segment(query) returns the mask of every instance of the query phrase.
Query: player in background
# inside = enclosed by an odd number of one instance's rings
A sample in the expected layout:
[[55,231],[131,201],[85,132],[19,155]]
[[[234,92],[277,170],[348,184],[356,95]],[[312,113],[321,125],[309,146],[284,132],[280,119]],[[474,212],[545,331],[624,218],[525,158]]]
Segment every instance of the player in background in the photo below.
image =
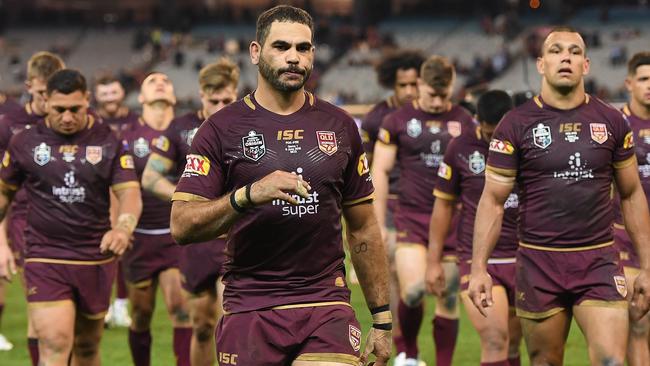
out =
[[[103,330],[103,320],[109,305],[111,285],[116,265],[115,256],[124,254],[141,211],[140,191],[131,156],[127,153],[108,127],[96,122],[94,117],[88,113],[89,95],[84,77],[76,70],[64,69],[53,74],[47,81],[45,118],[13,137],[4,155],[0,172],[0,216],[4,216],[15,193],[24,184],[29,204],[26,235],[27,246],[24,269],[30,317],[39,340],[39,365],[65,366],[72,360],[72,365],[99,365],[99,345]],[[118,197],[118,219],[115,227],[111,228],[109,210],[110,190]],[[11,276],[4,259],[0,257],[0,277]]]
[[4,114],[10,113],[14,113],[20,109],[21,109],[21,106],[15,101],[4,93],[0,92],[0,116]]
[[[628,62],[628,72],[625,84],[629,93],[629,102],[623,107],[623,111],[632,129],[634,135],[636,156],[639,166],[639,175],[643,189],[647,198],[650,193],[650,145],[650,52],[641,52],[634,55]],[[625,229],[619,200],[617,197],[615,207],[614,239],[620,253],[620,259],[623,265],[629,293],[633,292],[632,285],[640,271],[640,263],[632,241]],[[639,320],[635,320],[631,313],[627,358],[628,364],[632,366],[650,365],[650,351],[648,345],[648,338],[650,323],[647,315]]]
[[[174,120],[170,126],[152,147],[152,151],[142,176],[142,187],[166,202],[170,202],[178,180],[186,165],[186,158],[194,137],[202,123],[210,116],[236,100],[239,75],[239,68],[229,60],[223,59],[219,61],[205,66],[199,73],[199,92],[202,106],[201,110],[189,113]],[[190,295],[189,301],[190,313],[193,331],[191,343],[191,358],[193,366],[214,365],[216,358],[214,343],[214,331],[218,320],[223,312],[221,303],[223,288],[220,280],[223,270],[225,241],[222,237],[207,242],[182,248],[180,267],[183,280],[183,287]]]
[[441,260],[445,238],[447,237],[456,203],[461,203],[457,253],[459,258],[461,296],[470,320],[481,338],[481,366],[520,366],[519,348],[521,341],[521,327],[514,310],[515,283],[515,257],[518,245],[517,234],[517,220],[518,196],[512,192],[505,205],[503,229],[494,253],[488,261],[489,274],[497,284],[494,289],[494,307],[490,309],[487,317],[483,317],[474,307],[467,295],[472,247],[473,226],[476,210],[485,181],[484,175],[489,146],[494,129],[505,113],[512,109],[512,99],[505,91],[493,90],[487,92],[480,97],[477,104],[477,120],[479,124],[476,129],[467,131],[450,142],[439,170],[438,179],[434,193],[436,197],[430,227],[429,252],[426,277],[427,291],[440,297],[446,286]]
[[[96,103],[96,112],[101,118],[103,123],[107,123],[120,139],[122,133],[133,125],[138,123],[138,114],[130,110],[124,104],[124,100],[126,95],[123,87],[119,80],[113,76],[109,75],[103,75],[95,81],[94,96]],[[131,319],[128,311],[128,294],[123,272],[123,266],[119,265],[117,270],[116,283],[116,295],[114,301],[110,306],[105,321],[106,326],[125,327],[129,327],[131,323]]]
[[[390,319],[387,260],[371,203],[373,190],[368,167],[356,124],[344,111],[318,99],[303,89],[313,67],[314,55],[312,17],[304,10],[289,6],[277,6],[262,13],[258,18],[256,38],[249,46],[252,63],[258,66],[257,88],[254,93],[211,116],[198,131],[187,159],[187,164],[173,198],[172,215],[172,235],[182,244],[201,241],[228,233],[224,302],[225,315],[220,320],[216,334],[219,364],[255,365],[365,365],[370,352],[376,353],[376,366],[385,366],[390,355]],[[361,330],[349,302],[350,291],[345,284],[341,222],[342,213],[346,221],[351,257],[375,323],[369,332],[366,350],[361,355]]]
[[[23,107],[0,115],[0,153],[4,154],[13,135],[43,119],[46,113],[46,88],[48,77],[65,67],[64,63],[60,57],[49,52],[37,52],[28,59],[25,85],[30,99]],[[24,233],[26,225],[27,205],[26,192],[21,189],[15,195],[10,210],[0,225],[0,244],[8,243],[17,266],[21,267],[23,263],[25,244]],[[38,365],[38,342],[28,314],[27,344],[31,361],[34,366]],[[0,280],[0,293],[4,294],[4,284]],[[2,314],[2,306],[0,306],[0,318]],[[5,348],[10,347],[6,343]]]
[[[425,58],[420,52],[404,50],[391,53],[384,57],[376,67],[378,81],[381,86],[393,92],[389,97],[374,106],[363,119],[360,132],[365,150],[371,165],[374,148],[382,122],[385,117],[405,104],[410,102],[417,98],[417,80],[421,66]],[[391,275],[391,309],[393,313],[393,318],[397,318],[397,313],[399,297],[399,289],[395,269],[394,257],[396,241],[396,234],[393,219],[393,212],[397,203],[397,180],[399,172],[396,166],[392,171],[389,180],[389,193],[386,212],[385,225],[382,229],[382,237],[387,248]],[[405,351],[398,325],[393,330],[393,335],[398,353]]]
[[[159,286],[173,326],[173,349],[177,365],[182,366],[190,366],[190,344],[192,332],[186,296],[182,293],[181,276],[179,271],[181,248],[171,238],[169,226],[171,202],[161,200],[148,191],[142,190],[143,211],[134,233],[133,248],[125,253],[121,259],[126,281],[129,286],[129,297],[132,309],[133,321],[129,329],[129,344],[133,361],[136,366],[150,366],[152,338],[150,328],[155,307],[156,291]],[[122,139],[134,157],[136,174],[141,177],[152,147],[169,127],[174,117],[175,98],[173,85],[165,73],[153,72],[145,78],[141,86],[139,101],[142,105],[142,117],[122,133]]]
[[[633,318],[638,319],[647,312],[650,293],[650,246],[650,215],[638,172],[634,149],[633,133],[621,112],[584,92],[584,76],[589,72],[590,64],[582,36],[570,27],[554,28],[545,39],[536,65],[542,79],[540,95],[509,112],[500,122],[490,144],[485,186],[478,206],[475,224],[469,294],[475,307],[485,316],[494,304],[491,277],[486,266],[501,232],[505,203],[516,182],[520,193],[519,226],[520,247],[517,253],[516,280],[516,311],[520,318],[531,365],[561,365],[570,324],[573,316],[586,338],[591,365],[623,365],[627,346],[629,307]],[[639,256],[640,270],[628,305],[627,286],[618,252],[613,244],[611,189],[613,182],[618,190],[626,226]]]
[[[475,126],[469,113],[451,102],[455,73],[453,66],[445,57],[432,56],[422,64],[418,81],[418,98],[387,116],[382,123],[374,153],[372,175],[376,190],[375,211],[381,227],[386,216],[390,173],[396,164],[400,168],[398,205],[395,210],[395,224],[397,232],[397,248],[395,254],[395,261],[400,293],[398,317],[404,348],[395,360],[398,365],[410,366],[418,363],[417,337],[423,317],[424,281],[425,277],[430,218],[435,198],[433,192],[437,178],[436,174],[449,141],[466,130],[474,130]],[[444,296],[437,298],[436,313],[433,323],[437,365],[450,365],[458,332],[458,272],[454,248],[448,241],[443,258],[447,285]]]

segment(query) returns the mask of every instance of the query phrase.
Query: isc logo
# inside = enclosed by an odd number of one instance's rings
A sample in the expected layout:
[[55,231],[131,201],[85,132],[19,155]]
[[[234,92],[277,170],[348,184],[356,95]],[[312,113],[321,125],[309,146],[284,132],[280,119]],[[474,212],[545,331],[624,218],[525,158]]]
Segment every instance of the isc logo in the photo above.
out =
[[572,132],[580,132],[581,130],[581,123],[577,122],[575,123],[564,123],[560,124],[559,132],[563,133]]
[[300,140],[304,138],[303,136],[304,130],[300,129],[296,130],[281,130],[277,132],[277,139],[278,141],[285,140]]
[[223,352],[219,352],[218,355],[218,361],[220,365],[237,365],[237,361],[238,355],[236,354],[232,354]]

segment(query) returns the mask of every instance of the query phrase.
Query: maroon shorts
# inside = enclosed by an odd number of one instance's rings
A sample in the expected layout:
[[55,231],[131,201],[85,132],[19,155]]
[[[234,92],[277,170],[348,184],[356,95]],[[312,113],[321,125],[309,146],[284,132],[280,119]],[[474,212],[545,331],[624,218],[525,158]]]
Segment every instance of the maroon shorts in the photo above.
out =
[[636,251],[630,238],[624,227],[619,227],[615,223],[614,230],[614,239],[616,247],[619,252],[620,259],[623,266],[626,267],[640,268],[640,263]]
[[60,301],[70,300],[74,302],[80,314],[91,319],[102,319],[109,307],[112,285],[117,270],[117,261],[112,260],[97,262],[72,262],[68,263],[64,260],[59,263],[48,263],[37,261],[32,261],[28,259],[25,264],[24,276],[28,291],[27,300],[30,306],[37,306]]
[[263,310],[243,313],[229,314],[222,317],[217,326],[216,335],[217,360],[220,365],[273,366],[280,365],[290,365],[293,360],[335,362],[358,366],[361,342],[361,328],[351,307],[343,305]]
[[26,218],[21,215],[16,215],[10,214],[7,220],[7,237],[17,265],[22,267],[24,264],[24,256],[26,251],[25,234],[25,230],[27,225]]
[[226,241],[223,239],[218,239],[213,241],[188,245],[182,248],[182,252],[180,264],[180,268],[182,276],[182,285],[185,290],[194,295],[200,295],[205,292],[215,290],[218,278],[223,274],[223,266],[225,259],[225,245]]
[[127,251],[121,259],[121,263],[126,281],[136,287],[144,287],[150,285],[152,280],[156,278],[161,272],[171,268],[179,268],[180,257],[182,248],[175,242],[169,233],[165,234],[153,235],[140,233],[135,230],[134,237],[133,248]]
[[[516,266],[514,262],[514,258],[505,258],[503,259],[497,258],[495,259],[490,259],[488,262],[487,270],[492,279],[493,286],[500,286],[505,289],[509,305],[515,307],[515,276]],[[459,267],[459,271],[461,291],[467,291],[468,288],[471,270],[471,264],[467,261],[461,261]]]
[[[402,209],[398,206],[395,211],[394,216],[395,225],[397,232],[397,244],[420,245],[428,247],[429,237],[429,228],[431,213],[427,213],[415,211],[411,211]],[[453,220],[450,228],[449,235],[444,244],[443,251],[443,261],[457,261],[455,239],[456,226],[454,222],[458,222],[458,215],[456,215]]]
[[576,305],[628,306],[626,301],[627,289],[623,268],[618,258],[618,252],[612,244],[607,246],[591,249],[572,251],[551,251],[520,247],[517,255],[516,286],[517,293],[516,298],[517,315],[524,318],[533,319],[543,319]]

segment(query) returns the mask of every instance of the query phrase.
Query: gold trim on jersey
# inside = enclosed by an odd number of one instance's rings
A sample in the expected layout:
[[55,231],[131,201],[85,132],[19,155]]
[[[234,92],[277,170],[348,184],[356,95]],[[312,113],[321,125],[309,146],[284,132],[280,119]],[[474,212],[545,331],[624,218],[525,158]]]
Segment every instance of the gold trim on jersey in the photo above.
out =
[[343,206],[350,206],[358,204],[367,201],[371,200],[370,201],[374,200],[374,193],[367,196],[357,199],[343,202]]
[[62,299],[64,300],[43,301],[39,301],[29,302],[28,300],[28,307],[35,308],[42,308],[53,307],[62,305],[66,303],[70,303],[74,305],[74,301],[71,299]]
[[307,91],[305,92],[308,98],[310,106],[314,106],[315,100],[315,99],[314,95],[310,92]]
[[387,106],[392,109],[393,108],[398,108],[399,106],[399,104],[395,95],[392,95],[386,99]]
[[443,255],[441,259],[441,262],[445,262],[458,263],[459,261],[457,256],[452,254],[448,254],[450,255]]
[[510,169],[500,168],[494,167],[490,165],[486,165],[486,172],[492,173],[503,177],[511,178],[516,177],[517,173],[517,169]]
[[620,169],[625,168],[635,163],[636,161],[636,155],[632,155],[631,157],[625,160],[617,162],[613,162],[613,167],[616,169]]
[[619,308],[628,309],[628,300],[612,300],[614,301],[598,300],[589,299],[584,301],[574,306],[591,306],[598,307],[615,308]]
[[89,314],[81,312],[79,314],[87,319],[93,320],[97,320],[104,319],[108,311],[104,311],[96,314]]
[[[397,241],[396,244],[397,247],[408,247],[418,246],[422,246],[426,247],[426,243],[410,242]],[[400,248],[396,248],[398,249]]]
[[440,191],[441,190],[435,189],[433,191],[433,195],[437,198],[438,198],[449,201],[455,201],[457,198],[457,196],[455,195]]
[[587,246],[579,247],[568,247],[566,248],[548,247],[520,242],[520,246],[531,249],[546,251],[561,252],[573,252],[590,250],[602,248],[609,246],[614,244],[614,241],[610,241],[604,243]]
[[125,182],[117,183],[111,186],[112,191],[118,191],[123,190],[129,188],[140,188],[140,184],[136,181],[127,181]]
[[480,140],[482,139],[481,131],[481,127],[479,126],[477,126],[475,130],[477,139]]
[[539,108],[543,108],[543,105],[540,99],[539,100],[539,95],[535,95],[533,99],[535,103]]
[[565,308],[561,307],[556,307],[546,311],[542,312],[532,312],[521,309],[516,306],[516,315],[522,318],[535,320],[544,319],[548,318],[565,310]]
[[622,112],[627,116],[632,116],[632,114],[628,104],[625,104],[623,107],[623,108]]
[[377,138],[376,143],[380,143],[384,146],[391,148],[397,149],[397,145],[394,143],[388,143],[383,141],[383,140],[378,139]]
[[153,280],[151,279],[147,279],[137,282],[132,282],[126,281],[128,285],[129,286],[137,289],[141,289],[149,287],[153,284]]
[[183,192],[175,192],[172,197],[171,201],[183,201],[190,202],[205,201],[209,201],[209,199],[199,195]]
[[340,353],[305,353],[298,355],[295,359],[296,361],[317,362],[324,362],[341,363],[351,365],[358,366],[359,362],[359,358],[353,355]]
[[249,94],[243,98],[243,100],[248,107],[253,110],[256,110],[256,107],[254,103],[253,103],[251,99],[251,95]]
[[614,228],[619,229],[625,230],[626,229],[624,225],[622,224],[614,223],[613,226]]
[[10,184],[5,182],[4,180],[0,179],[0,189],[5,190],[17,191],[19,187],[15,185]]
[[418,104],[417,99],[416,99],[412,101],[412,104],[415,110],[419,110],[420,109],[419,102]]
[[87,121],[87,125],[86,129],[91,129],[93,126],[95,122],[95,119],[93,115],[89,114],[87,115],[88,119]]
[[92,266],[106,264],[114,261],[117,257],[112,257],[107,259],[101,260],[90,261],[78,260],[56,259],[50,258],[29,258],[25,259],[25,263],[31,263],[29,262],[39,263],[58,264],[81,265],[85,265]]
[[31,102],[27,102],[25,105],[25,110],[28,115],[30,115],[34,114],[33,110],[31,106]]
[[332,301],[330,302],[303,303],[297,304],[282,305],[276,306],[271,308],[271,310],[276,310],[295,309],[313,307],[332,306],[337,305],[341,305],[345,306],[352,307],[349,303],[342,301]]
[[588,104],[590,102],[590,98],[589,94],[585,94],[585,104]]

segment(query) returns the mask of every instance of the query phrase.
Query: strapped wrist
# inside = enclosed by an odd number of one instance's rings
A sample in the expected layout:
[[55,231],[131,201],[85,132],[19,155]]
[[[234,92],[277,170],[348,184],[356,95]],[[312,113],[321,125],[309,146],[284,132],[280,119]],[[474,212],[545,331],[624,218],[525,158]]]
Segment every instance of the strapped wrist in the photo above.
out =
[[128,234],[132,234],[135,229],[137,225],[137,220],[136,216],[130,213],[123,213],[118,216],[117,222],[115,228],[123,230],[127,232]]
[[373,328],[384,330],[392,330],[392,314],[390,308],[388,304],[381,306],[370,309],[373,321]]

